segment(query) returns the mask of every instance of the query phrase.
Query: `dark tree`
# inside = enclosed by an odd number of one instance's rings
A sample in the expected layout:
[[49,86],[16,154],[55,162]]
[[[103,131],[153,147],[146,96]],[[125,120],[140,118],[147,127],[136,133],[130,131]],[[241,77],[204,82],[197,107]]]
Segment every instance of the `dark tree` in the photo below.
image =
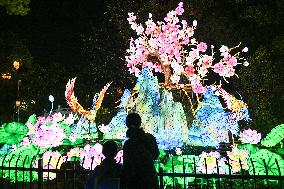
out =
[[30,10],[29,7],[30,0],[0,0],[0,6],[2,6],[2,8],[5,8],[7,13],[10,15],[19,15],[23,16],[27,14],[28,14],[29,10]]
[[[2,31],[0,34],[0,75],[3,76],[3,74],[9,74],[11,78],[6,78],[0,77],[0,105],[1,103],[0,110],[0,120],[12,120],[15,116],[16,110],[15,106],[16,104],[16,100],[22,100],[23,98],[21,91],[20,86],[23,80],[29,77],[29,70],[32,64],[33,59],[29,51],[23,41],[18,38],[14,33],[10,32]],[[18,69],[14,67],[14,62],[17,61],[19,65]]]

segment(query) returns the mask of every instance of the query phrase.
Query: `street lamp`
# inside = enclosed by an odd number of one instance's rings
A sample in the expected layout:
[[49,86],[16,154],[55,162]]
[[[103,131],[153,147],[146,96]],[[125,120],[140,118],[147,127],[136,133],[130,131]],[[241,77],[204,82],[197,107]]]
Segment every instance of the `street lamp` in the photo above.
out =
[[16,100],[17,114],[17,120],[19,123],[20,119],[20,111],[21,101],[20,100]]
[[[20,89],[21,81],[18,76],[17,87],[17,98],[16,102],[17,114],[17,120],[19,123],[20,119],[20,108],[21,104],[20,97]],[[20,61],[16,59],[16,60],[13,61],[13,68],[16,70],[14,71],[18,71],[20,67]]]
[[20,119],[20,108],[21,104],[20,97],[20,90],[21,80],[18,80],[17,85],[17,98],[16,102],[17,114],[17,120],[19,123]]
[[13,65],[14,69],[17,70],[20,68],[20,62],[18,60],[14,60]]
[[9,73],[4,73],[0,75],[2,76],[1,77],[4,79],[9,79],[7,80],[11,79],[11,74]]
[[54,96],[53,95],[49,95],[49,100],[51,103],[51,109],[49,115],[51,115],[53,110],[53,109]]

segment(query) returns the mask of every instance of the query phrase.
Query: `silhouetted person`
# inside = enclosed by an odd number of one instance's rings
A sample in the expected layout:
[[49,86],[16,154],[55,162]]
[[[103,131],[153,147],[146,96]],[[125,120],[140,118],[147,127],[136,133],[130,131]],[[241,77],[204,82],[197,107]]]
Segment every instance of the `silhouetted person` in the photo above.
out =
[[108,141],[103,144],[103,150],[102,152],[105,157],[101,164],[96,167],[90,176],[87,185],[87,189],[118,189],[120,184],[121,165],[117,163],[116,162],[114,158],[118,152],[117,145],[114,141]]
[[141,117],[136,113],[129,113],[126,119],[126,124],[128,128],[126,135],[129,139],[124,143],[123,150],[123,159],[122,182],[122,187],[129,189],[155,189],[159,188],[157,174],[155,169],[153,160],[157,159],[159,155],[159,152],[156,140],[153,135],[144,132],[142,128],[140,128],[141,124]]

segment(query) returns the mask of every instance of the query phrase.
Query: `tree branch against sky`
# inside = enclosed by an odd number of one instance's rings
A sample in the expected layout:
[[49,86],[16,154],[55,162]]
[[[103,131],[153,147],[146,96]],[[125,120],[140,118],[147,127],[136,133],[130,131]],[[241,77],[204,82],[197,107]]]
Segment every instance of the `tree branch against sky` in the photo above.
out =
[[30,9],[29,6],[30,0],[0,0],[0,6],[4,7],[9,15],[20,15],[22,16],[27,15]]

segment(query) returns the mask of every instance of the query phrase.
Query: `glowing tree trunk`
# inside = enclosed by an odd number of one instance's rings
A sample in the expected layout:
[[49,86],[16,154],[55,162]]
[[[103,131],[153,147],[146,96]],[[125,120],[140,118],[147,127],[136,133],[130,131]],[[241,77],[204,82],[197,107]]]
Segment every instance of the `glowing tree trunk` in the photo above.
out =
[[164,83],[164,87],[170,87],[171,85],[171,79],[170,81],[171,75],[171,68],[170,64],[164,64],[164,63],[161,58],[159,53],[156,51],[148,55],[147,60],[153,62],[153,64],[156,64],[161,65],[165,80]]
[[162,67],[165,79],[164,86],[166,87],[171,86],[171,82],[170,77],[171,79],[171,73],[170,64],[164,65],[162,63]]

